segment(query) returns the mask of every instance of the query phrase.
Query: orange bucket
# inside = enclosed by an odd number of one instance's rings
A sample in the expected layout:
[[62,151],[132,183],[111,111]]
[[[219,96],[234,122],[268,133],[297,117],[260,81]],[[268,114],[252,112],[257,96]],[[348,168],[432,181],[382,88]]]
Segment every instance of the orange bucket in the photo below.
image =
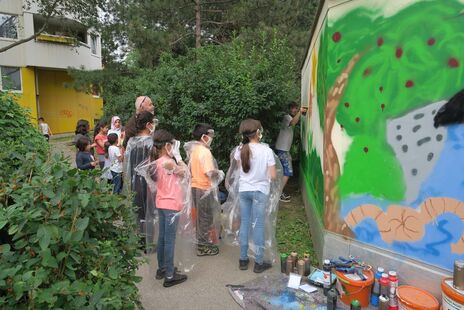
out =
[[397,289],[398,304],[400,310],[439,310],[439,303],[437,299],[433,295],[426,291],[412,286],[399,286]]
[[342,272],[336,271],[336,273],[338,280],[338,286],[341,286],[341,294],[340,298],[342,302],[349,306],[352,300],[358,300],[362,307],[368,307],[370,299],[371,288],[374,281],[374,273],[370,270],[364,270],[363,273],[367,280],[364,281],[360,280],[355,280],[351,278]]
[[453,278],[446,278],[442,280],[441,286],[442,290],[442,294],[443,310],[464,310],[464,292],[458,290],[453,287]]

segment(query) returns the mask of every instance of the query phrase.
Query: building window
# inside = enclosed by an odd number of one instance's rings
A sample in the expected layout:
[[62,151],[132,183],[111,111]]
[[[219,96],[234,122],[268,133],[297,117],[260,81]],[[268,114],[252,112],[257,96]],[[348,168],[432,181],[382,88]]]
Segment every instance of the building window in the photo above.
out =
[[93,54],[97,54],[97,36],[92,34],[90,35],[91,43],[90,41],[91,53]]
[[0,13],[0,37],[6,38],[17,39],[18,37],[17,28],[18,16],[14,15],[11,15]]
[[13,67],[1,66],[0,69],[1,76],[0,83],[0,90],[17,91],[22,91],[21,79],[20,68],[18,67]]

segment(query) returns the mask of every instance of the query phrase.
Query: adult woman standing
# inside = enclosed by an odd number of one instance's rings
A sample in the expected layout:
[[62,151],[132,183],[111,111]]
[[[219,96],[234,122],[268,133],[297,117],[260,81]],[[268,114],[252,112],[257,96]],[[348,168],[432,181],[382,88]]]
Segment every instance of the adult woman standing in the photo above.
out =
[[239,177],[239,182],[240,224],[239,240],[240,246],[240,254],[239,267],[242,271],[248,269],[249,260],[248,255],[250,229],[252,231],[256,257],[253,272],[260,273],[271,267],[271,263],[264,261],[265,237],[265,221],[266,209],[269,205],[269,196],[271,185],[271,180],[276,179],[276,165],[274,154],[267,144],[261,143],[262,133],[261,123],[257,120],[251,119],[247,119],[241,122],[239,130],[242,135],[242,144],[235,151],[234,158],[240,166]]

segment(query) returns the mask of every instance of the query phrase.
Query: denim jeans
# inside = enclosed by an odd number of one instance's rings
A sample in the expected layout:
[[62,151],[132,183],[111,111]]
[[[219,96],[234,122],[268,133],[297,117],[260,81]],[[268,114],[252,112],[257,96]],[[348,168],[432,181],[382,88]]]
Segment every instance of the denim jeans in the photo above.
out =
[[174,261],[175,243],[178,220],[177,212],[172,210],[162,209],[157,209],[159,216],[159,235],[158,239],[157,252],[158,266],[160,270],[166,270],[165,277],[172,277],[174,273]]
[[255,262],[259,264],[263,264],[264,252],[265,232],[264,228],[265,210],[268,202],[269,196],[259,191],[248,191],[239,193],[240,205],[240,210],[241,220],[239,237],[240,239],[240,259],[245,261],[248,257],[248,243],[250,230],[252,231],[253,239],[256,250]]
[[113,194],[120,194],[122,190],[123,184],[122,177],[122,173],[118,173],[111,171],[112,178],[112,182],[114,186],[113,189]]

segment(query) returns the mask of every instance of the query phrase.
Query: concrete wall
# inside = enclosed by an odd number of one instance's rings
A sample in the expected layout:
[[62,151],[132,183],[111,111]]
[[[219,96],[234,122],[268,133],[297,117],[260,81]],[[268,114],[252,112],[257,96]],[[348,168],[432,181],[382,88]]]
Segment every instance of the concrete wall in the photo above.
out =
[[[351,0],[345,1],[326,1],[314,32],[302,72],[302,104],[308,106],[310,111],[302,121],[304,152],[302,160],[307,207],[312,222],[322,222],[324,229],[313,228],[318,245],[322,239],[323,256],[358,255],[375,266],[379,265],[400,271],[400,282],[420,286],[439,296],[440,277],[450,274],[454,259],[464,259],[464,126],[460,123],[444,125],[445,120],[460,117],[450,105],[442,109],[443,105],[464,88],[464,34],[463,23],[464,1],[456,0],[443,1],[439,0],[422,1],[412,0],[391,1],[383,0]],[[441,115],[442,122],[434,123],[437,115]]]

